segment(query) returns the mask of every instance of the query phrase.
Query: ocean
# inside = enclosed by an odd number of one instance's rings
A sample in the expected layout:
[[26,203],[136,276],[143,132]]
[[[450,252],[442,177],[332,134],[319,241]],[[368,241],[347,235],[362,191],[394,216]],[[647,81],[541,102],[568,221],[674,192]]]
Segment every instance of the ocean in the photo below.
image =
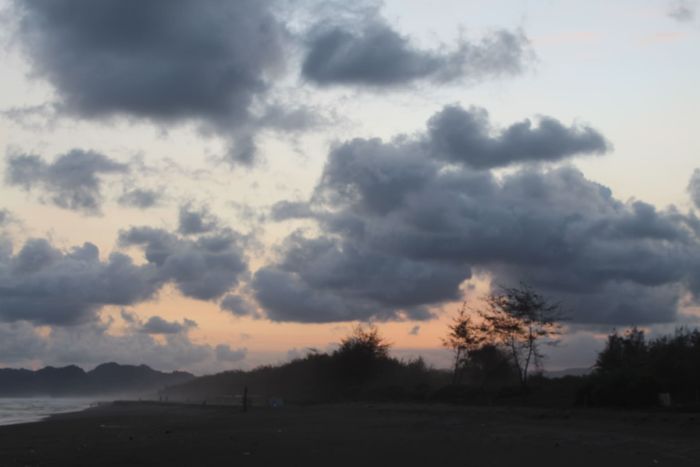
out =
[[75,398],[0,398],[0,425],[7,425],[37,421],[43,419],[52,414],[71,412],[83,410],[95,402],[95,399]]

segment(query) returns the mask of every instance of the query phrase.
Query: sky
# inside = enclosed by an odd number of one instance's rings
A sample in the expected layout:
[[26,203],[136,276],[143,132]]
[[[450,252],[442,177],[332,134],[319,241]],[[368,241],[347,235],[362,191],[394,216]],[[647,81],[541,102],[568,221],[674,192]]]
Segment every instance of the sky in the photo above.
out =
[[546,369],[590,367],[609,332],[635,325],[654,335],[697,324],[700,317],[700,138],[696,129],[700,116],[700,4],[694,0],[532,1],[397,0],[345,2],[329,0],[140,0],[0,0],[0,366],[23,367],[75,364],[89,368],[103,362],[145,363],[164,370],[185,369],[199,374],[287,361],[313,349],[328,351],[358,323],[375,322],[398,358],[424,357],[432,366],[448,367],[451,356],[440,344],[452,316],[465,300],[474,310],[488,291],[525,282],[563,306],[566,332],[558,347],[547,349]]

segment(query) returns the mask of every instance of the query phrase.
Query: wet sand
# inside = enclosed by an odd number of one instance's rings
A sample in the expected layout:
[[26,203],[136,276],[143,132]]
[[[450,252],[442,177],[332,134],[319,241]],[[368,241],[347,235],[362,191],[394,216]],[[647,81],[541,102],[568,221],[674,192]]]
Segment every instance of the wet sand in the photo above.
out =
[[586,410],[554,411],[531,409],[478,408],[426,405],[350,404],[306,407],[252,408],[247,414],[231,407],[193,406],[133,402],[108,405],[73,414],[63,414],[41,422],[0,427],[0,466],[62,466],[185,465],[326,466],[511,466],[693,466],[700,466],[700,416],[689,414],[623,412]]

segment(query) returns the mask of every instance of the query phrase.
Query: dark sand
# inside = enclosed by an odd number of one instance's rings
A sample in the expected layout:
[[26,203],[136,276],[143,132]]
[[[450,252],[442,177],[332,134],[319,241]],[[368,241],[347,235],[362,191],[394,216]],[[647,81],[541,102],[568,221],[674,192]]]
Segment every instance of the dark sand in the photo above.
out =
[[42,422],[0,427],[0,466],[31,465],[103,466],[132,465],[332,466],[512,466],[602,467],[609,466],[700,466],[700,417],[686,414],[585,411],[553,411],[532,409],[480,408],[442,406],[365,404],[253,409],[246,414],[232,408],[136,403],[117,403],[74,414],[61,415]]

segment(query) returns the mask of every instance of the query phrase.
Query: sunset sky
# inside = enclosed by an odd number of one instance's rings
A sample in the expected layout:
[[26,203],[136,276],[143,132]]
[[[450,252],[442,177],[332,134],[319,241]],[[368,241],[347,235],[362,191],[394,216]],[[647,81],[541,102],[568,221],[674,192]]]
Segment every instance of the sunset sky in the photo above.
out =
[[567,315],[566,334],[544,363],[549,370],[590,366],[609,331],[637,325],[652,333],[669,332],[679,325],[696,326],[700,317],[700,3],[691,0],[493,1],[439,0],[333,1],[187,0],[0,0],[0,148],[0,366],[78,365],[89,368],[106,361],[148,364],[163,370],[184,369],[201,373],[286,361],[314,348],[328,351],[359,322],[375,321],[401,359],[420,355],[436,366],[449,366],[449,354],[440,346],[450,317],[465,299],[475,308],[491,286],[526,282],[561,304]]

